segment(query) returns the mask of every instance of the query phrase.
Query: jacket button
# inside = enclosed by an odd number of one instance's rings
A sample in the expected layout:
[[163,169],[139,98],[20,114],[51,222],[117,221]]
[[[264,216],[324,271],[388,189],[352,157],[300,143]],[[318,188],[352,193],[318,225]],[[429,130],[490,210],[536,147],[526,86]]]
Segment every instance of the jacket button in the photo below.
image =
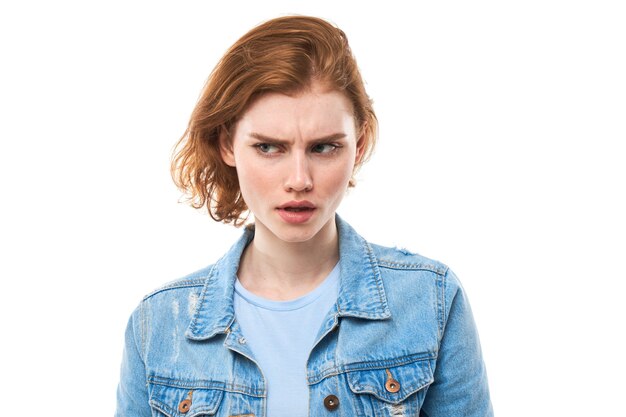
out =
[[399,391],[400,389],[400,383],[394,379],[387,379],[385,386],[386,390],[391,393],[395,393]]
[[339,398],[334,395],[328,395],[324,400],[324,405],[329,411],[333,411],[337,409],[339,405]]
[[184,400],[179,403],[179,404],[178,408],[179,412],[184,414],[188,412],[190,409],[192,403],[191,400],[187,399]]

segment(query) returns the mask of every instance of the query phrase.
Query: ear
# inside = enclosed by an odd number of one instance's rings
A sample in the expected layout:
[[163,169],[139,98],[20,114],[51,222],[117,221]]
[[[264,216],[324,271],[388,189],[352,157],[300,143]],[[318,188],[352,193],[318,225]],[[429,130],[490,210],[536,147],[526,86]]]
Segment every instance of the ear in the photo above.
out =
[[219,132],[219,144],[220,154],[224,163],[232,167],[236,167],[235,161],[232,144],[232,140],[229,135],[226,129],[222,126]]

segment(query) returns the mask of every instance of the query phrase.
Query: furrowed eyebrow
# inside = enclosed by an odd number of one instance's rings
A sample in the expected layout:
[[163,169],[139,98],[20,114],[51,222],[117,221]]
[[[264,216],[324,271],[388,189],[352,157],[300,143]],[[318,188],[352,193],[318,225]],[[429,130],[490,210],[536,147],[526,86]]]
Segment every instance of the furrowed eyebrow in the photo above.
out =
[[[249,134],[250,137],[263,141],[279,144],[287,144],[290,142],[287,140],[274,138],[255,132]],[[331,141],[345,138],[347,135],[344,133],[338,132],[340,133],[335,133],[330,135],[315,139],[311,141],[316,143],[323,142]]]

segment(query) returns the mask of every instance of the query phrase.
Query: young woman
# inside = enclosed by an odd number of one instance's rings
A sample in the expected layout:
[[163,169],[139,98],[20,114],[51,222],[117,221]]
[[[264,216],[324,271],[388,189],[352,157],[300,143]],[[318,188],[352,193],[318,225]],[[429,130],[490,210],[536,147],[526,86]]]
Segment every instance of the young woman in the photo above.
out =
[[129,320],[118,394],[117,416],[344,416],[492,416],[485,371],[469,304],[457,279],[445,265],[418,255],[365,242],[336,212],[347,188],[354,185],[353,175],[370,154],[376,139],[377,121],[344,32],[323,20],[299,15],[271,20],[251,30],[229,49],[209,78],[173,160],[173,174],[178,185],[189,194],[195,208],[206,207],[213,219],[242,226],[249,212],[255,217],[238,242],[215,264],[165,286],[146,296]]

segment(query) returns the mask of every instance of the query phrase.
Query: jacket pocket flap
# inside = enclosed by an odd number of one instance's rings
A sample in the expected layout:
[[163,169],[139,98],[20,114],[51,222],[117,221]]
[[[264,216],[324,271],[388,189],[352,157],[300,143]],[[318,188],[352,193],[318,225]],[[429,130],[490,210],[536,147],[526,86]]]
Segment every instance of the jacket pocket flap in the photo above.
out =
[[194,388],[192,383],[188,387],[179,385],[175,386],[162,384],[150,383],[150,398],[149,402],[152,407],[170,417],[192,417],[202,415],[211,415],[216,414],[223,395],[223,390],[219,389],[209,389],[205,387],[198,388]]
[[351,390],[356,394],[370,394],[383,401],[396,404],[406,399],[406,398],[432,383],[434,379],[432,369],[428,360],[419,360],[408,364],[380,369],[374,369],[351,371],[347,374],[348,382]]

